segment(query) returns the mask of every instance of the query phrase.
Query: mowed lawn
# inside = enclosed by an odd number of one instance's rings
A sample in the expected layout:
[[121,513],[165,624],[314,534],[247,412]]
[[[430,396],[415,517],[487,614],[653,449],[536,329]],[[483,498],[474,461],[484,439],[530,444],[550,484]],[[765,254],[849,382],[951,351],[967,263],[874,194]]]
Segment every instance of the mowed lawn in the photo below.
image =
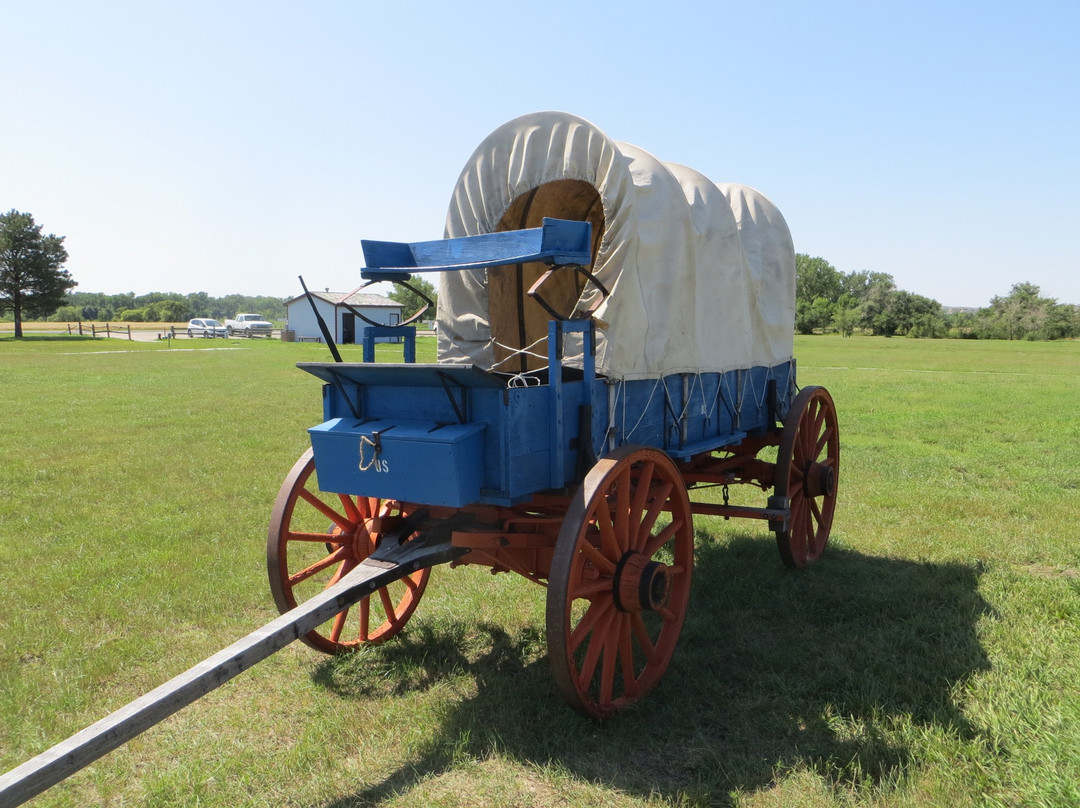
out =
[[[296,643],[31,802],[36,806],[867,806],[1072,806],[1080,799],[1080,342],[1022,343],[814,337],[796,340],[800,384],[824,384],[836,400],[842,433],[840,492],[831,545],[819,565],[797,573],[782,568],[772,535],[758,522],[698,518],[694,587],[682,639],[666,678],[642,704],[602,726],[586,721],[562,704],[547,668],[543,589],[513,576],[437,568],[416,615],[399,639],[333,660]],[[323,346],[232,340],[150,343],[41,337],[0,340],[0,768],[8,770],[224,647],[275,616],[265,571],[266,528],[281,480],[308,443],[305,429],[321,420],[320,383],[294,363],[330,359]]]

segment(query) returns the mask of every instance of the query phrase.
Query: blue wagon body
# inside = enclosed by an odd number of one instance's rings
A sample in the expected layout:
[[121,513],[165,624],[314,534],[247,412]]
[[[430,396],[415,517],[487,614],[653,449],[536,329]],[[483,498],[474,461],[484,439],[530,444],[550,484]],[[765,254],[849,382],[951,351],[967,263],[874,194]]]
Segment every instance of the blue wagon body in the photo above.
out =
[[792,364],[736,370],[725,374],[679,374],[662,379],[621,382],[592,378],[526,387],[510,387],[507,378],[472,366],[305,363],[299,366],[325,381],[323,396],[324,422],[309,429],[322,489],[337,493],[370,496],[455,507],[480,503],[509,506],[525,502],[535,493],[579,483],[581,466],[625,444],[653,446],[680,462],[736,444],[749,435],[761,435],[773,425],[778,401],[786,412],[794,382]]

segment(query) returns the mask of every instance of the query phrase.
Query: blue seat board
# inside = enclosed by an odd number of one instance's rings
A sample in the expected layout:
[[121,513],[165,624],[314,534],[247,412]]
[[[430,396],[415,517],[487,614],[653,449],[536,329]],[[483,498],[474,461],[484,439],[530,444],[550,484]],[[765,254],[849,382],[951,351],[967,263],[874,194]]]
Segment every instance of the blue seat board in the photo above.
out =
[[407,276],[417,272],[444,271],[459,271],[537,261],[555,265],[572,264],[588,265],[591,260],[591,223],[585,222],[544,218],[543,227],[413,243],[361,240],[366,265],[361,272],[361,277],[370,280],[385,280]]

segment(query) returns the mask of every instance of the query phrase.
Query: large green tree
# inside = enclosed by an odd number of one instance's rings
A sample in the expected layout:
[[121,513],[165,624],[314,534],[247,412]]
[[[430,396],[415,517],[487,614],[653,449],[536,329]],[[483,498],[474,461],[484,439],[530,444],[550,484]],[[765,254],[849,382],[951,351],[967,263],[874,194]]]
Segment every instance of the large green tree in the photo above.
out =
[[812,303],[818,297],[834,303],[843,291],[843,275],[825,259],[798,253],[796,257],[796,300],[808,304]]
[[63,267],[68,255],[63,245],[64,238],[50,234],[43,237],[40,225],[36,225],[31,214],[12,210],[5,214],[0,214],[0,314],[10,311],[14,314],[15,338],[21,338],[23,318],[48,317],[65,302],[65,294],[77,284]]
[[1080,327],[1075,306],[1060,304],[1054,299],[1042,297],[1040,287],[1030,282],[1014,284],[1008,297],[995,296],[988,307],[977,311],[975,331],[979,338],[1004,339],[1051,340],[1076,336]]

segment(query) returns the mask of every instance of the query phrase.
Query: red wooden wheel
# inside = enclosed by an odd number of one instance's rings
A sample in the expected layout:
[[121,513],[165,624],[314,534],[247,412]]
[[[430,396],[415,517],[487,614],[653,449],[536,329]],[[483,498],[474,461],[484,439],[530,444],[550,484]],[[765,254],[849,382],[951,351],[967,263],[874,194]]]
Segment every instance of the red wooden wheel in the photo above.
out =
[[[308,449],[298,460],[283,482],[272,513],[267,542],[267,566],[270,586],[277,607],[283,613],[336,582],[375,550],[379,534],[401,523],[402,516],[397,504],[371,498],[326,493],[319,491],[312,450]],[[333,654],[353,649],[363,643],[376,643],[388,639],[401,630],[414,611],[427,584],[430,568],[424,568],[378,590],[300,639],[313,648]]]
[[785,421],[778,453],[775,478],[775,495],[789,498],[790,514],[787,529],[776,533],[779,552],[785,565],[794,568],[802,568],[817,560],[825,550],[831,528],[836,501],[839,466],[839,437],[836,410],[830,395],[824,387],[805,387],[794,400]]
[[658,449],[624,446],[598,462],[588,474],[570,505],[556,544],[549,577],[546,618],[549,655],[557,687],[575,710],[600,720],[633,703],[653,688],[666,670],[680,634],[689,597],[693,560],[693,527],[689,499],[683,479],[670,458]]

